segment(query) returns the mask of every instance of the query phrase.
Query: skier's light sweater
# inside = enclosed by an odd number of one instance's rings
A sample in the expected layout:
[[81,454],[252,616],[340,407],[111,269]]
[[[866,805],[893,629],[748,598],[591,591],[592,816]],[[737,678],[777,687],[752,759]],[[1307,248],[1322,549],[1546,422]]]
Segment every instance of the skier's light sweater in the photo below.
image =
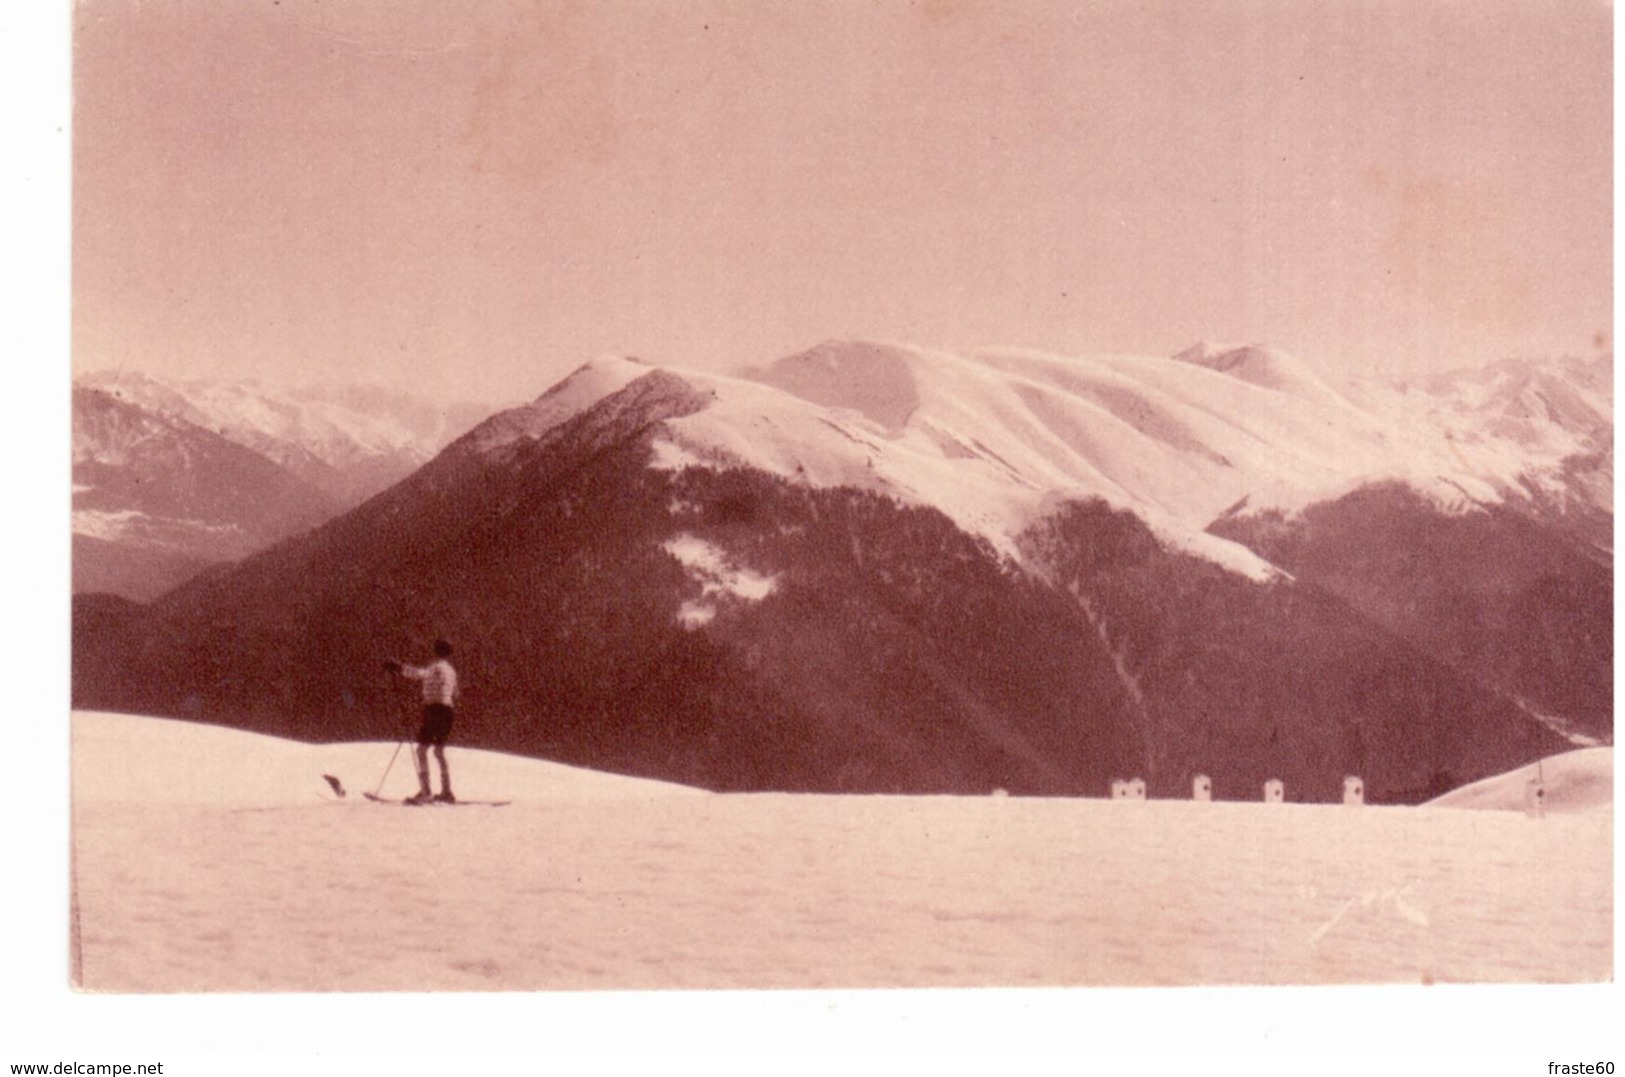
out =
[[457,687],[457,674],[447,659],[439,659],[426,666],[403,666],[401,671],[404,676],[423,682],[423,703],[451,706],[455,698]]

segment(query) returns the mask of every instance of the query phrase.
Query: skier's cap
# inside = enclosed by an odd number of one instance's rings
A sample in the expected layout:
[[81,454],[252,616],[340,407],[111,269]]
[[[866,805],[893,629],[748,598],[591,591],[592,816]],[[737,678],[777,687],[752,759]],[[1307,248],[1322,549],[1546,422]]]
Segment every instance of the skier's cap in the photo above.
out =
[[452,645],[447,641],[443,639],[437,639],[433,645],[433,652],[438,657],[449,657],[453,651]]

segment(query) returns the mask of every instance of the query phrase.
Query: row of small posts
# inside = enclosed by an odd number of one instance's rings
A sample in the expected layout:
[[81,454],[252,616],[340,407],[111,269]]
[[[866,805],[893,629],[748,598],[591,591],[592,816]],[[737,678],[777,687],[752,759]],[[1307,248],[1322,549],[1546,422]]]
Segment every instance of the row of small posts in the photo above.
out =
[[[1146,799],[1146,784],[1143,779],[1136,778],[1128,780],[1113,780],[1111,784],[1111,798],[1115,800],[1137,800],[1142,801]],[[1351,776],[1345,778],[1343,804],[1360,805],[1364,803],[1364,783],[1359,777]],[[1271,779],[1263,785],[1263,802],[1268,803],[1285,803],[1285,785],[1280,779]],[[1212,801],[1212,779],[1206,775],[1197,775],[1193,781],[1192,799],[1199,801]]]
[[[1530,817],[1543,818],[1546,792],[1542,773],[1528,779],[1525,786],[1525,811]],[[1135,778],[1130,780],[1113,780],[1111,784],[1111,796],[1113,800],[1142,801],[1146,800],[1146,785],[1143,779]],[[1347,805],[1364,805],[1364,783],[1358,776],[1347,776],[1344,781],[1343,803]],[[1268,803],[1285,803],[1284,783],[1278,779],[1271,779],[1263,785],[1263,802]],[[1198,801],[1212,801],[1212,779],[1206,775],[1197,775],[1193,781],[1192,799]]]

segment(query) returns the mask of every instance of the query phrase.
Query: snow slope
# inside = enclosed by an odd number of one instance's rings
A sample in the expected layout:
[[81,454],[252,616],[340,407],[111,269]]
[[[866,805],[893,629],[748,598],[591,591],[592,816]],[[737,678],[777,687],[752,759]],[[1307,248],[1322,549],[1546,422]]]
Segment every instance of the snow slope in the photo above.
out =
[[453,749],[452,764],[468,792],[513,794],[505,809],[394,808],[332,798],[315,774],[332,768],[362,784],[380,771],[388,745],[301,746],[199,725],[81,712],[73,715],[74,978],[89,991],[535,990],[661,988],[1134,985],[1608,980],[1612,967],[1612,814],[1549,815],[1397,808],[1050,799],[709,794]]
[[[380,788],[384,796],[408,796],[417,788],[407,749],[391,762],[393,743],[304,744],[223,727],[174,720],[92,712],[73,713],[73,793],[75,804],[167,804],[239,808],[338,801],[322,775],[337,775],[349,795],[342,799],[364,805],[362,791],[373,791],[387,771],[389,780]],[[447,751],[455,791],[469,799],[649,798],[670,795],[701,795],[686,787],[613,775],[487,751],[454,748]]]
[[1613,801],[1612,747],[1590,747],[1547,758],[1537,763],[1466,785],[1430,802],[1430,806],[1451,808],[1524,811],[1529,783],[1538,778],[1545,785],[1544,811],[1560,813],[1611,813]]
[[[852,486],[939,509],[1007,556],[1016,557],[1014,537],[1063,498],[1096,497],[1140,515],[1164,540],[1254,578],[1269,579],[1273,568],[1240,545],[1204,532],[1227,509],[1295,511],[1381,480],[1407,483],[1447,511],[1459,512],[1565,482],[1561,465],[1582,447],[1557,419],[1523,427],[1516,437],[1490,430],[1468,436],[1466,420],[1445,421],[1399,393],[1352,395],[1323,381],[1292,356],[1260,348],[1199,346],[1172,358],[1103,355],[1071,357],[1000,348],[966,357],[893,344],[837,340],[739,376],[669,370],[710,400],[706,407],[665,423],[655,451],[655,466],[744,466],[817,487]],[[633,360],[607,358],[591,362],[536,402],[485,424],[470,443],[487,452],[542,434],[654,369]]]

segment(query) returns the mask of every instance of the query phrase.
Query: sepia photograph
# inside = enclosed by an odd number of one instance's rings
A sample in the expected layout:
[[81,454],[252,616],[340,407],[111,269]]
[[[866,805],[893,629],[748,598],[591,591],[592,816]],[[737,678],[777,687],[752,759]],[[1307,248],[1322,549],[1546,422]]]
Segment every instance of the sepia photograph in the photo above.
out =
[[56,987],[86,1005],[255,997],[658,1000],[936,998],[954,1008],[1024,990],[1072,1013],[1169,995],[1211,1014],[1358,987],[1378,1007],[1474,988],[1499,999],[1614,1003],[1613,5],[1600,2],[1400,0],[76,0],[60,26],[71,62],[69,367],[71,486],[49,523],[68,560],[66,705],[34,718],[66,741],[63,908],[35,929],[64,954]]

